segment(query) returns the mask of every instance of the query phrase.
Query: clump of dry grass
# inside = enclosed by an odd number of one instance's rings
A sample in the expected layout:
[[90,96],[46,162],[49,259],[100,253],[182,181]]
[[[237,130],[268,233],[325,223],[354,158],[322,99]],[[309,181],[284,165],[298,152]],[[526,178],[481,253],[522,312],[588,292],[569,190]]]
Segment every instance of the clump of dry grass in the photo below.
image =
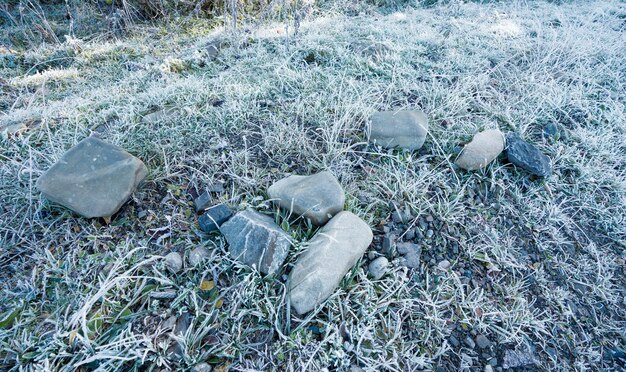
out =
[[[137,37],[116,41],[68,41],[31,51],[23,70],[11,69],[7,83],[16,97],[1,118],[12,123],[32,112],[39,122],[0,140],[0,263],[1,267],[0,338],[2,367],[65,370],[84,368],[120,369],[148,365],[170,368],[191,367],[203,361],[237,370],[351,368],[398,370],[482,368],[494,359],[502,367],[504,350],[534,350],[542,368],[617,368],[621,362],[613,356],[624,346],[625,153],[624,81],[623,4],[611,1],[600,3],[466,4],[454,3],[384,15],[351,17],[335,13],[303,23],[297,36],[280,25],[255,29],[244,36],[227,36],[229,43],[214,60],[201,51],[210,37],[199,38],[196,33],[173,35],[150,28],[139,29]],[[300,319],[290,312],[285,302],[285,278],[303,244],[315,233],[315,228],[277,212],[264,195],[268,185],[288,173],[309,173],[323,169],[334,171],[347,192],[346,207],[366,220],[377,234],[371,253],[377,256],[384,225],[390,226],[390,200],[408,206],[414,218],[402,228],[417,227],[423,262],[419,269],[406,270],[393,260],[391,272],[377,282],[366,277],[367,255],[344,279],[339,289],[319,310]],[[80,218],[44,200],[34,188],[35,179],[68,148],[93,132],[139,156],[151,170],[148,180],[110,224]],[[199,233],[189,193],[217,180],[225,181],[228,189],[219,199],[241,208],[249,205],[274,216],[299,241],[281,274],[266,278],[231,259],[223,237]],[[553,158],[554,176],[536,180],[500,159],[481,172],[466,173],[452,168],[455,147],[479,130],[492,127],[519,132]],[[369,116],[378,109],[424,109],[432,123],[426,146],[415,153],[384,150],[367,145],[364,129]],[[195,247],[206,246],[212,254],[206,264],[170,275],[158,257],[174,250],[186,255]],[[183,356],[176,361],[167,357],[170,340],[167,318],[189,312],[193,317],[188,331],[179,337]],[[494,343],[494,353],[466,346],[451,346],[452,338],[484,334]],[[57,53],[72,49],[71,64],[51,66],[37,74],[26,71]],[[386,51],[376,56],[354,52],[353,42],[383,42]],[[147,113],[167,107],[175,113],[158,122],[141,120]],[[167,301],[150,298],[151,291],[176,289],[176,298]],[[546,123],[557,123],[561,137],[554,140],[542,134]],[[160,69],[165,60],[183,60],[183,69]],[[206,279],[216,286],[206,292],[199,286]],[[449,259],[451,268],[443,270],[437,264]]]

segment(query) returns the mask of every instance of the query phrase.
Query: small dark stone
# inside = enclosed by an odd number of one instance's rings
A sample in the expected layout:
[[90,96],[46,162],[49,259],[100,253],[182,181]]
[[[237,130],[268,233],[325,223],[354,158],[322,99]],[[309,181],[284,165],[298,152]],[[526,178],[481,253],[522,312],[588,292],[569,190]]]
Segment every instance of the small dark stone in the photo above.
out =
[[486,336],[482,335],[478,335],[475,340],[478,347],[482,349],[487,348],[491,346],[491,342]]
[[404,236],[404,239],[408,241],[415,239],[416,234],[415,233],[415,229],[413,228],[407,231]]
[[231,218],[233,213],[225,204],[220,204],[215,206],[208,209],[204,214],[199,217],[198,221],[201,229],[207,233],[212,232],[217,230],[220,226]]
[[544,154],[535,146],[521,139],[517,133],[509,133],[507,136],[507,146],[506,151],[509,161],[513,164],[527,171],[532,174],[542,177],[546,177],[552,174],[552,169],[549,158]]
[[205,191],[194,200],[194,205],[197,212],[203,211],[204,210],[210,206],[212,202],[212,199],[209,193]]
[[544,135],[545,136],[550,138],[554,140],[558,140],[561,136],[559,127],[556,123],[552,122],[550,122],[545,126],[543,131]]
[[472,349],[474,349],[476,345],[470,336],[466,337],[464,341],[467,346]]
[[454,347],[457,348],[460,344],[460,343],[456,337],[452,336],[450,336],[449,339],[450,344]]
[[503,363],[503,368],[505,369],[522,367],[536,364],[538,363],[537,359],[534,354],[530,351],[526,351],[506,350]]
[[395,247],[396,235],[394,234],[388,233],[384,235],[382,245],[383,253],[388,256],[392,256],[393,255],[393,251]]

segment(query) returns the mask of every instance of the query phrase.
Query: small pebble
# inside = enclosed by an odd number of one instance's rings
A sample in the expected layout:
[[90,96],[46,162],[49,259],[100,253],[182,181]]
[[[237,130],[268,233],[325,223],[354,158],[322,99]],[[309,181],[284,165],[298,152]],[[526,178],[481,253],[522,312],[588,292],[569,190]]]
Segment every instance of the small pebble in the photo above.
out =
[[388,259],[385,257],[379,257],[370,263],[368,267],[368,270],[371,276],[376,280],[377,280],[383,277],[387,270],[387,267],[389,263]]
[[167,269],[171,272],[175,274],[182,270],[183,264],[182,258],[180,254],[176,252],[172,252],[165,256],[165,265]]
[[450,267],[451,265],[449,261],[448,260],[444,260],[438,263],[438,268],[443,271],[447,271]]
[[464,341],[467,346],[472,349],[474,349],[476,345],[470,336],[466,337]]
[[198,247],[194,249],[189,253],[189,264],[192,268],[198,265],[203,261],[209,258],[210,258],[210,254],[207,248],[203,247]]
[[476,343],[481,349],[487,348],[491,346],[491,342],[486,336],[482,335],[478,335],[476,338]]

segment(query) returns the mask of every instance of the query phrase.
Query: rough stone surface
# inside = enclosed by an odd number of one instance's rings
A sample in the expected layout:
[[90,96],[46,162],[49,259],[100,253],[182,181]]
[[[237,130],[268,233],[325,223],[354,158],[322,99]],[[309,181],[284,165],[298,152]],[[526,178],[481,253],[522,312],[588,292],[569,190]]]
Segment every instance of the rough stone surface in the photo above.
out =
[[403,149],[414,150],[421,148],[425,141],[428,131],[428,120],[424,113],[417,111],[388,111],[386,112],[378,112],[372,115],[371,120],[369,141],[386,148],[402,147]]
[[328,222],[309,242],[307,250],[298,258],[289,280],[289,297],[292,306],[299,315],[312,310],[331,295],[347,272],[351,269],[362,256],[372,241],[373,235],[369,226],[357,216],[350,212],[344,211],[339,213]]
[[147,169],[143,162],[120,148],[93,137],[88,137],[66,152],[60,160],[56,163],[37,180],[37,188],[51,201],[62,205],[87,218],[98,217],[109,217],[116,213],[132,194],[139,183],[143,180],[147,173]]
[[165,265],[168,270],[173,273],[177,273],[182,270],[183,264],[182,258],[180,254],[176,252],[170,252],[169,254],[165,256]]
[[305,176],[293,175],[280,180],[273,184],[268,190],[268,195],[277,202],[280,207],[290,211],[298,216],[302,215],[310,219],[313,224],[320,226],[324,224],[333,216],[342,210],[345,202],[345,195],[341,186],[335,177],[330,172],[325,171],[309,176]]
[[205,232],[209,233],[218,230],[220,226],[230,219],[233,213],[225,204],[220,204],[207,209],[203,215],[200,216],[198,220],[200,228]]
[[369,264],[368,269],[370,275],[376,280],[382,278],[386,272],[389,262],[386,257],[378,257]]
[[482,335],[478,335],[475,340],[478,347],[482,349],[487,348],[491,346],[491,342],[486,336]]
[[210,257],[210,254],[207,248],[203,247],[197,247],[190,252],[188,257],[189,261],[189,266],[194,267],[198,265]]
[[498,129],[490,129],[476,134],[473,138],[472,141],[465,146],[460,155],[455,162],[457,166],[467,170],[476,170],[485,167],[494,160],[504,149],[505,142],[503,134]]
[[212,198],[209,192],[205,191],[196,198],[194,200],[194,204],[196,212],[200,212],[208,208],[212,202]]
[[418,244],[410,243],[397,243],[396,249],[399,254],[403,256],[402,260],[400,262],[401,265],[410,268],[415,268],[419,267],[421,253],[421,249]]
[[515,133],[511,133],[507,135],[507,144],[506,151],[509,161],[513,164],[527,171],[532,174],[542,177],[546,177],[552,174],[552,169],[549,157],[544,154],[535,146],[521,139],[519,135]]
[[505,369],[522,367],[537,364],[538,362],[535,356],[532,352],[528,351],[524,351],[506,350],[505,353],[503,363],[503,368]]
[[254,266],[263,273],[268,274],[272,274],[278,270],[286,258],[291,244],[290,236],[275,223],[272,218],[261,214],[251,209],[248,209],[237,214],[220,227],[220,231],[224,235],[230,246],[229,250],[232,257],[250,266]]

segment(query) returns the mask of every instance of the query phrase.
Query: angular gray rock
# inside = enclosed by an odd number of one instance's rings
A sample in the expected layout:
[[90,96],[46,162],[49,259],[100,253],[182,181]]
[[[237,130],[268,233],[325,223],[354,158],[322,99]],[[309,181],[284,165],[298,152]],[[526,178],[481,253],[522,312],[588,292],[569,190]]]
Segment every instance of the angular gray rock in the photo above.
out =
[[323,225],[333,216],[342,210],[345,202],[345,195],[341,186],[335,177],[329,171],[323,171],[316,174],[308,176],[291,175],[276,182],[268,188],[268,195],[277,202],[280,207],[289,211],[299,216],[302,215],[310,219],[313,224],[319,226]]
[[506,151],[508,159],[511,163],[521,168],[534,175],[545,177],[552,175],[552,169],[549,157],[544,154],[535,146],[525,141],[516,133],[509,133],[507,136]]
[[87,218],[98,217],[109,217],[116,213],[129,198],[147,173],[147,169],[143,162],[125,151],[121,148],[93,137],[88,137],[66,152],[57,163],[56,163],[37,180],[36,186],[48,200],[62,205]]
[[250,266],[254,266],[260,271],[265,274],[272,274],[278,270],[286,258],[291,244],[290,236],[277,225],[269,216],[263,215],[251,209],[248,209],[238,213],[220,227],[220,231],[225,237],[230,246],[229,251],[232,257]]
[[399,254],[403,256],[402,260],[400,262],[401,265],[410,268],[415,268],[419,267],[421,253],[421,249],[418,244],[410,243],[406,243],[397,243],[396,249]]
[[455,164],[461,168],[468,170],[476,170],[485,167],[494,160],[504,149],[505,142],[503,133],[496,129],[491,129],[478,133],[473,137],[472,141],[465,146],[456,161]]
[[291,273],[289,280],[289,298],[292,306],[299,315],[312,310],[331,295],[347,272],[351,269],[362,256],[372,241],[373,234],[369,226],[357,216],[350,212],[344,211],[334,216],[309,242],[307,250],[299,257]]
[[503,363],[503,367],[504,369],[524,367],[526,366],[538,364],[539,363],[535,355],[530,351],[518,351],[510,349],[505,351]]
[[387,271],[387,269],[389,262],[386,257],[379,257],[374,260],[368,265],[368,271],[371,276],[376,280],[382,278]]
[[428,120],[426,115],[422,112],[404,110],[406,111],[396,111],[378,112],[372,115],[371,120],[369,141],[386,148],[402,147],[403,149],[414,150],[421,148],[425,141],[428,131]]

